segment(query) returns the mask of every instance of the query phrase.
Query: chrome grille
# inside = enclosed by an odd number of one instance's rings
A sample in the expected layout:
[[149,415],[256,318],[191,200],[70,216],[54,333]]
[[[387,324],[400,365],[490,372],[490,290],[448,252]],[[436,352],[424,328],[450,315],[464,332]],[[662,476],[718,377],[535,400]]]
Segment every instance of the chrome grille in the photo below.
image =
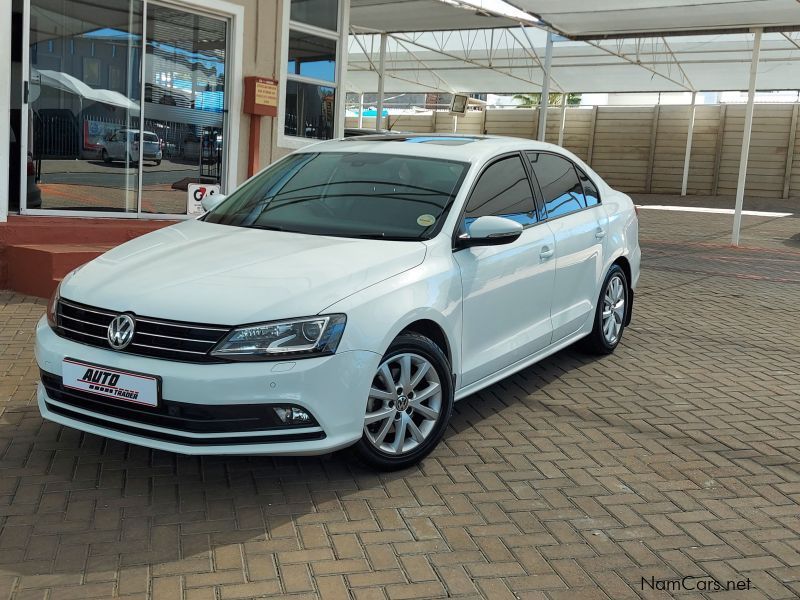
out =
[[[230,331],[230,327],[188,323],[135,316],[136,327],[133,339],[129,346],[119,352],[170,360],[189,362],[226,362],[209,355],[209,351]],[[58,326],[60,335],[71,340],[93,346],[110,349],[107,337],[107,330],[110,323],[119,313],[60,299],[57,310]]]

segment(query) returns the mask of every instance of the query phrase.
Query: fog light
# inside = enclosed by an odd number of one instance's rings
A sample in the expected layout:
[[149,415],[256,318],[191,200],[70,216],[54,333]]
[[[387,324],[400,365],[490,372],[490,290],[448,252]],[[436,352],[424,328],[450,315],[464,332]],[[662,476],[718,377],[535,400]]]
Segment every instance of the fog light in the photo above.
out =
[[312,420],[312,416],[304,410],[295,406],[286,406],[284,407],[273,407],[274,410],[279,419],[286,425],[304,425],[310,423]]

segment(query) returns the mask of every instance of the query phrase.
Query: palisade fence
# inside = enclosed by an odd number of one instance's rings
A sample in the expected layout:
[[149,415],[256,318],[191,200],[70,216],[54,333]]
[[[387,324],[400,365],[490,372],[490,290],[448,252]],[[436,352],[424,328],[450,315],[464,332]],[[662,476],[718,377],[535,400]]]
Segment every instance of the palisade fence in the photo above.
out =
[[[626,192],[680,194],[691,105],[660,105],[648,107],[611,106],[593,107],[567,107],[563,145],[584,160],[613,186]],[[759,104],[755,105],[745,193],[751,197],[800,198],[800,137],[797,133],[799,104]],[[745,112],[745,105],[724,104],[720,105],[698,105],[696,109],[687,193],[694,195],[735,195]],[[508,135],[533,139],[537,138],[538,108],[486,109],[469,112],[457,118],[456,131],[460,133]],[[444,110],[430,113],[390,116],[389,121],[394,131],[448,133],[454,130],[454,118]],[[558,143],[561,108],[551,106],[548,110],[546,142]],[[371,128],[375,126],[375,117],[363,117],[362,127]],[[357,117],[346,117],[346,127],[358,127]]]

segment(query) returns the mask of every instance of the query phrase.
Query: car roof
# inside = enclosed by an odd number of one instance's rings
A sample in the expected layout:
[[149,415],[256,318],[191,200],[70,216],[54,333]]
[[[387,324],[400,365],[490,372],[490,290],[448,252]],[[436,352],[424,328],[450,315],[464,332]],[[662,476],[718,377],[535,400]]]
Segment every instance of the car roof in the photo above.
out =
[[552,144],[521,138],[484,135],[454,134],[401,134],[393,133],[358,136],[326,141],[308,146],[299,151],[382,153],[445,159],[471,163],[484,162],[494,156],[507,152],[523,150],[547,150],[569,155],[564,149]]

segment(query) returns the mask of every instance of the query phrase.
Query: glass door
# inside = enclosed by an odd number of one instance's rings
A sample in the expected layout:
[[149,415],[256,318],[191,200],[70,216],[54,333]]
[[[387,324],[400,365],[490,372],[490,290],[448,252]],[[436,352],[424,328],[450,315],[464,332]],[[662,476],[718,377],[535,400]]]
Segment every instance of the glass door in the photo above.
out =
[[225,81],[229,20],[143,0],[28,0],[28,6],[23,77],[28,83],[24,91],[22,148],[26,145],[35,172],[22,196],[21,211],[60,214],[88,213],[105,216],[186,215],[189,184],[198,183],[208,185],[220,184],[223,177],[226,103]]
[[28,156],[35,178],[27,177],[27,191],[23,196],[23,210],[82,211],[123,215],[138,212],[138,172],[134,142],[140,119],[140,67],[142,52],[143,6],[139,0],[105,0],[100,4],[83,0],[29,0],[27,80],[27,111],[22,111]]
[[225,63],[227,51],[227,21],[171,7],[148,3],[147,14],[144,103],[144,115],[141,210],[145,213],[186,214],[189,184],[220,185],[222,177],[226,98],[225,91]]

